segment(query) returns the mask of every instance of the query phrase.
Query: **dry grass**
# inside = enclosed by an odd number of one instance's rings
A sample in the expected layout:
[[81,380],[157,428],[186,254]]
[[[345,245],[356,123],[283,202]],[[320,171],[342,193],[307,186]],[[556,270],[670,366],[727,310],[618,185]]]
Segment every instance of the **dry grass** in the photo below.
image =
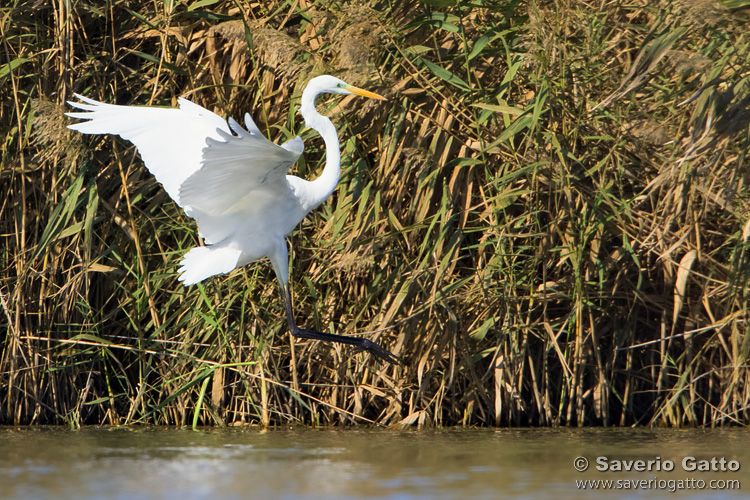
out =
[[[316,4],[301,2],[115,3],[104,10],[96,3],[37,5],[22,1],[1,9],[0,120],[3,136],[0,170],[0,294],[4,328],[0,361],[0,423],[218,424],[261,423],[452,425],[703,425],[748,424],[750,404],[747,327],[750,262],[749,148],[750,62],[746,1],[592,3],[561,0],[521,4],[510,2],[425,2]],[[177,261],[198,240],[195,228],[146,171],[131,144],[109,137],[83,137],[65,129],[64,102],[74,92],[117,104],[173,105],[179,95],[236,118],[249,111],[272,139],[282,141],[302,132],[308,150],[297,172],[310,178],[320,171],[322,141],[303,127],[294,109],[306,80],[326,72],[390,97],[388,104],[332,99],[319,106],[333,117],[342,137],[343,176],[336,194],[293,233],[292,277],[298,318],[304,324],[339,333],[366,333],[404,359],[401,366],[381,366],[367,355],[313,342],[290,343],[273,272],[264,262],[186,289],[176,281]]]

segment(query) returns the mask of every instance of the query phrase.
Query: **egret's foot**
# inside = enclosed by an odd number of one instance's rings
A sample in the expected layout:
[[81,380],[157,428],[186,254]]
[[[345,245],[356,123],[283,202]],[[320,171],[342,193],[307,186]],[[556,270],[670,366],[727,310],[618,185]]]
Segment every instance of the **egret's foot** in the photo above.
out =
[[361,345],[355,347],[355,351],[365,351],[369,352],[373,355],[382,360],[396,365],[400,364],[400,359],[389,351],[385,349],[378,344],[366,339],[357,339],[362,341]]
[[378,358],[392,364],[399,364],[399,359],[394,355],[379,345],[367,339],[321,332],[297,327],[292,330],[292,335],[301,338],[318,340],[346,344],[354,346],[357,351],[366,351]]

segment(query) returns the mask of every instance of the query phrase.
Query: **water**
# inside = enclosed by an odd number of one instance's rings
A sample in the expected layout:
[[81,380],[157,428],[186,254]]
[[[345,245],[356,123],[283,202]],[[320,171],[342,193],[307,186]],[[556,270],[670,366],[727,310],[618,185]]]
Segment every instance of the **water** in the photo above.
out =
[[[750,498],[750,431],[742,429],[710,430],[561,429],[397,431],[384,429],[324,430],[302,428],[264,431],[253,428],[191,430],[162,428],[86,428],[75,431],[58,428],[0,428],[0,500],[205,499],[486,499],[509,498],[539,499],[622,498]],[[612,480],[611,488],[584,492],[576,481]],[[685,471],[682,464],[720,468],[723,456],[725,469],[739,467],[739,471]],[[583,462],[579,457],[588,459],[589,469],[579,473],[573,465]],[[636,471],[634,460],[642,460],[646,470]],[[624,469],[606,472],[595,469],[604,466]]]

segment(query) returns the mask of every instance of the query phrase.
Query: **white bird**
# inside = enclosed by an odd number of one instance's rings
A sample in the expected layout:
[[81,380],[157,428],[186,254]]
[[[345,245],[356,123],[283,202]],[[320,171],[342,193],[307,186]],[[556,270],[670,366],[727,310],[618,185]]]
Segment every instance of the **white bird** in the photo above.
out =
[[387,362],[398,363],[397,357],[369,339],[319,332],[298,327],[294,319],[289,285],[288,250],[285,238],[307,215],[331,195],[339,180],[341,155],[336,129],[330,120],[316,111],[315,100],[320,93],[349,94],[384,100],[382,96],[350,85],[335,77],[324,75],[311,80],[302,94],[300,112],[307,126],[319,132],[326,144],[326,163],[322,174],[312,182],[286,174],[305,149],[299,136],[279,146],[265,138],[249,114],[245,114],[246,131],[230,117],[228,123],[218,115],[183,98],[178,99],[179,109],[106,104],[75,94],[81,102],[68,102],[72,106],[87,112],[66,113],[70,117],[89,120],[68,126],[84,134],[115,134],[133,143],[137,148],[146,166],[174,201],[198,224],[199,233],[207,245],[192,248],[181,261],[179,280],[188,286],[215,275],[226,273],[264,257],[269,258],[279,282],[291,334],[296,337],[348,344],[369,352]]

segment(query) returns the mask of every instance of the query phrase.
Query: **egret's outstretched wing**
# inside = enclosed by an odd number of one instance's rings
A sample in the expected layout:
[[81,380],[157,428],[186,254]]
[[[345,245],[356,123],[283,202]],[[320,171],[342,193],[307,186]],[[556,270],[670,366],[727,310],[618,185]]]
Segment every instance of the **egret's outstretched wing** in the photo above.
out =
[[190,175],[199,170],[202,164],[202,151],[206,146],[206,139],[222,140],[221,133],[229,134],[230,130],[226,121],[214,113],[185,99],[179,98],[179,108],[164,108],[137,106],[122,106],[103,103],[75,94],[81,102],[69,102],[69,104],[86,112],[66,113],[70,117],[88,120],[67,127],[86,134],[116,134],[132,142],[137,148],[147,168],[164,187],[168,194],[179,204],[184,207],[179,197],[180,186]]
[[68,127],[86,134],[116,134],[134,143],[148,169],[164,187],[168,194],[193,218],[197,220],[201,234],[209,244],[217,243],[232,235],[239,227],[255,217],[262,221],[264,212],[270,209],[278,200],[292,196],[285,174],[302,153],[304,146],[299,137],[279,146],[266,139],[249,115],[245,115],[246,131],[231,117],[229,123],[211,111],[184,99],[179,99],[179,108],[165,108],[134,106],[121,106],[103,103],[75,94],[83,102],[69,104],[86,112],[66,113],[70,117],[88,120]]
[[263,137],[256,129],[249,133],[230,118],[230,124],[236,135],[220,130],[218,131],[219,139],[208,138],[202,153],[202,167],[185,180],[179,189],[179,199],[181,204],[205,215],[214,216],[243,212],[245,216],[250,216],[249,210],[256,211],[269,200],[290,196],[291,192],[286,177],[288,170],[297,160],[303,151],[303,141],[298,137],[280,146]]

